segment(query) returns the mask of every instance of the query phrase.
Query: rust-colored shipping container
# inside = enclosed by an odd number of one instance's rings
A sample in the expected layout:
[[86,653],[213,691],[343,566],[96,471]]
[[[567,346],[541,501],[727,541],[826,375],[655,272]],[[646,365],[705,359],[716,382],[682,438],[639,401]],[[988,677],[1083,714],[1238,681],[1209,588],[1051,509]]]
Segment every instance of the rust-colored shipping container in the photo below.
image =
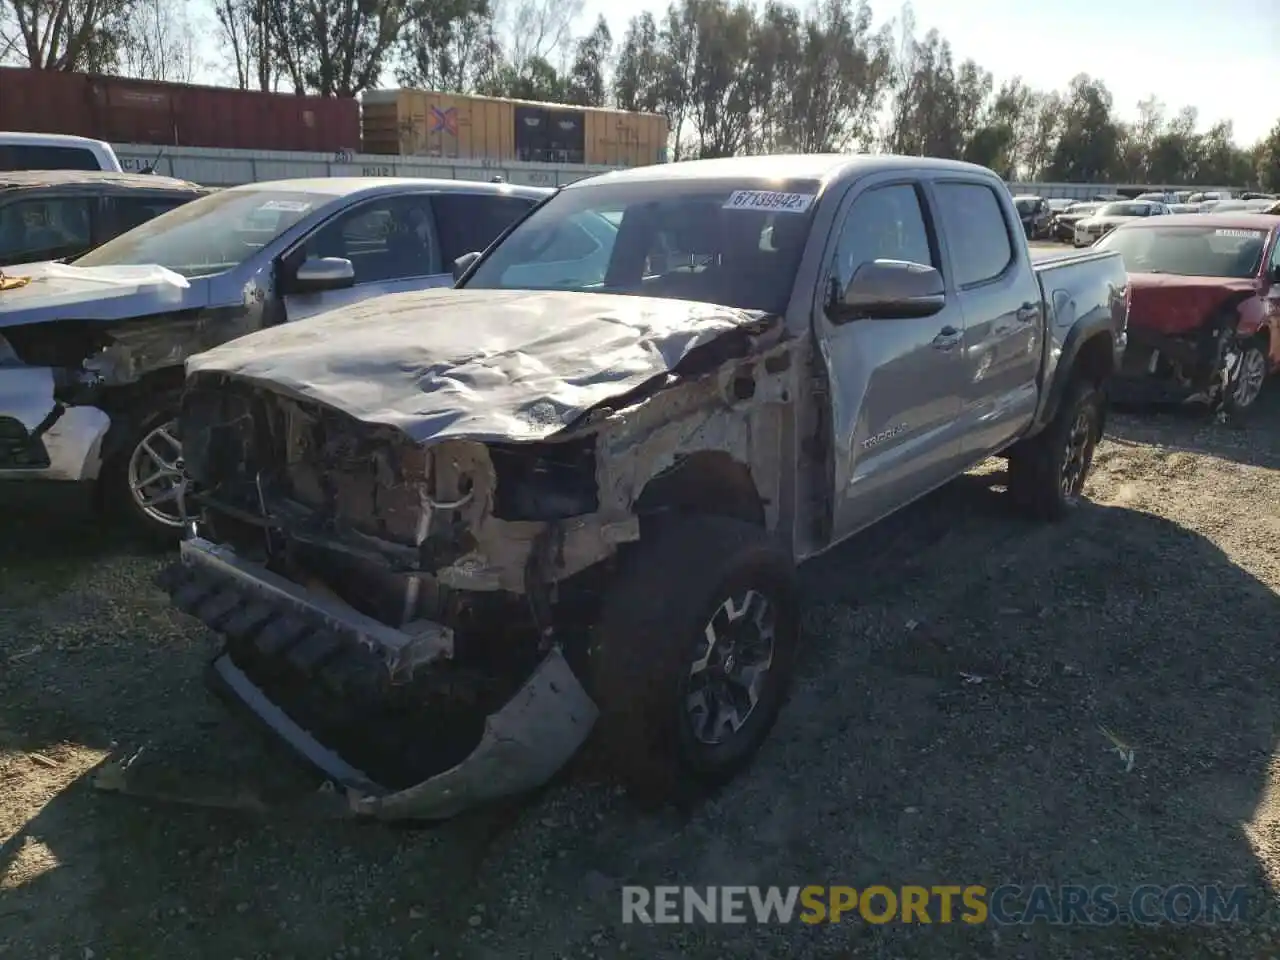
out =
[[357,149],[360,138],[359,103],[353,98],[329,98],[137,80],[119,77],[0,67],[0,130],[82,135],[110,142],[237,149],[324,152]]
[[606,109],[405,89],[367,92],[362,99],[363,150],[367,153],[465,160],[526,161],[572,164],[635,166],[666,162],[668,127],[664,116]]

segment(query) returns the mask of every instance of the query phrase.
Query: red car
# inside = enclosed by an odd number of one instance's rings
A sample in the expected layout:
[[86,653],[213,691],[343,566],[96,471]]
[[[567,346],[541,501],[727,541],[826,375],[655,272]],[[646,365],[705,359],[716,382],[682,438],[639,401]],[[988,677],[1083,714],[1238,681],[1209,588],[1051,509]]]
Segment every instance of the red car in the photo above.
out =
[[1094,249],[1120,252],[1129,274],[1128,344],[1117,389],[1117,399],[1200,401],[1233,413],[1253,406],[1268,375],[1280,366],[1280,215],[1235,213],[1174,215],[1126,222],[1096,244]]

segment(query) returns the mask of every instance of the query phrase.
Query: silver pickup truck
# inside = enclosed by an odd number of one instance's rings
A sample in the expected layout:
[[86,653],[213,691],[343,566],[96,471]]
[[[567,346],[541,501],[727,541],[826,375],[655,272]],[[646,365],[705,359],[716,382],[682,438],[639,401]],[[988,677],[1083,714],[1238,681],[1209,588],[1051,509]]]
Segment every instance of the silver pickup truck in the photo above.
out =
[[455,289],[384,296],[300,324],[254,334],[190,359],[182,415],[192,527],[164,581],[176,604],[226,638],[210,678],[334,781],[354,815],[435,818],[542,783],[583,746],[643,800],[689,799],[735,775],[757,751],[781,709],[800,640],[794,568],[994,455],[1008,458],[1010,501],[1040,519],[1062,518],[1079,499],[1104,422],[1108,381],[1125,346],[1127,278],[1119,257],[1094,252],[1033,264],[1008,190],[991,171],[964,163],[897,157],[787,156],[689,162],[614,172],[565,187],[485,252],[460,258]]

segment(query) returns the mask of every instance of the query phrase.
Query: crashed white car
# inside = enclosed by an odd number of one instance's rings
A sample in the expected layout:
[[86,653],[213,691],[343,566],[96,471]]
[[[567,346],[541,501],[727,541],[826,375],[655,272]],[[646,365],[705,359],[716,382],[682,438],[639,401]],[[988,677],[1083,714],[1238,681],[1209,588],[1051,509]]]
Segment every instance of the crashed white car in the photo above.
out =
[[52,263],[8,269],[0,288],[0,480],[93,482],[105,506],[121,509],[141,533],[172,540],[179,536],[182,454],[175,420],[186,358],[242,335],[381,294],[451,285],[453,259],[490,242],[553,191],[500,184],[389,178],[322,178],[252,184],[217,192],[185,204],[119,236],[69,264]]

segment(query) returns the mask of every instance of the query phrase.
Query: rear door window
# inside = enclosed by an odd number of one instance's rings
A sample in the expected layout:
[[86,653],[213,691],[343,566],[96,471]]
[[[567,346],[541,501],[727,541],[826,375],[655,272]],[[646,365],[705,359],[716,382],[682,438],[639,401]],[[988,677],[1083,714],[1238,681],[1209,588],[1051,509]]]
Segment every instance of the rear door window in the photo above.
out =
[[[466,253],[483,251],[511,224],[534,206],[535,200],[520,197],[457,192],[435,194],[432,199],[444,260],[447,265]],[[585,238],[577,238],[585,244]]]
[[964,287],[992,280],[1001,275],[1014,260],[1014,250],[1007,223],[997,195],[990,187],[978,183],[940,182],[935,187],[939,213],[948,242],[957,286]]
[[38,170],[76,170],[95,171],[101,169],[101,164],[93,152],[84,148],[32,145],[0,144],[0,170],[13,171]]

